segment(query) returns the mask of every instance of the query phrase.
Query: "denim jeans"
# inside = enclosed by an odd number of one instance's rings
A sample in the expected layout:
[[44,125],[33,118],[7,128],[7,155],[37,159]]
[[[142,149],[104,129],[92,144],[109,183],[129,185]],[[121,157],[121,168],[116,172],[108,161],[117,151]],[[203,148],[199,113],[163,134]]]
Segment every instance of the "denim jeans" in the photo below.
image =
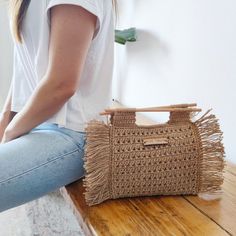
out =
[[0,212],[23,204],[36,199],[48,193],[75,181],[83,177],[85,172],[83,166],[84,162],[83,162],[85,139],[85,132],[76,131],[62,127],[58,127],[58,125],[44,122],[33,129],[28,133],[6,143],[0,145]]

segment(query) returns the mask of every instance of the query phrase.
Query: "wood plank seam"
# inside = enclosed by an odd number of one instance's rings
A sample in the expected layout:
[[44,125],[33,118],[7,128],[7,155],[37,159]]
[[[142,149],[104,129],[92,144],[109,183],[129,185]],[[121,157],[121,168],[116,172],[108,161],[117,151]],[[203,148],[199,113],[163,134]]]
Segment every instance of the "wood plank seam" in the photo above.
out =
[[230,170],[228,170],[226,171],[235,176],[236,176],[236,174]]
[[195,208],[208,218],[212,221],[217,225],[229,235],[232,236],[234,235],[232,234],[228,231],[222,226],[218,223],[211,217],[208,215],[194,204],[184,196],[182,197]]

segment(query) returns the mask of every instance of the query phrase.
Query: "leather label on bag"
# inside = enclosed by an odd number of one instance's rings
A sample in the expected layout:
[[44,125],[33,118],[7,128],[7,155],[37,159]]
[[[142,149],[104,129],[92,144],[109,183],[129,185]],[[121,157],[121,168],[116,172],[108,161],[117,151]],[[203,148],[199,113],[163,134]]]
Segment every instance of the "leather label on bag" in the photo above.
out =
[[163,138],[157,137],[159,138],[147,138],[143,139],[143,144],[146,145],[153,145],[158,144],[156,145],[164,144],[168,144],[168,140],[167,138]]

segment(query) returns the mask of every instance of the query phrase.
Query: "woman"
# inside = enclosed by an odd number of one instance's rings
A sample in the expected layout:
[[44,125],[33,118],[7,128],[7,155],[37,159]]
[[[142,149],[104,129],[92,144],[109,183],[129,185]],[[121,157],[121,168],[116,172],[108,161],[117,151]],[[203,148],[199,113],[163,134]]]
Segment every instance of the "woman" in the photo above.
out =
[[40,197],[52,191],[77,180],[84,176],[83,160],[85,140],[85,123],[92,119],[104,119],[98,113],[111,105],[111,86],[113,67],[114,29],[113,21],[112,0],[11,0],[11,29],[14,40],[14,71],[8,96],[1,114],[0,125],[0,212],[20,205]]

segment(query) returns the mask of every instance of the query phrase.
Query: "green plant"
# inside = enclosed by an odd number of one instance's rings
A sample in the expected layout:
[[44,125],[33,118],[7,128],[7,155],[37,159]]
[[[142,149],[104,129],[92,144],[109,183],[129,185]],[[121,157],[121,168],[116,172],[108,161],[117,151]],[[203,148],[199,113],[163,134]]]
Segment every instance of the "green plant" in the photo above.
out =
[[123,30],[117,30],[116,28],[115,33],[115,42],[121,44],[125,45],[127,41],[132,42],[136,41],[137,39],[137,35],[136,28],[134,27],[131,28]]

